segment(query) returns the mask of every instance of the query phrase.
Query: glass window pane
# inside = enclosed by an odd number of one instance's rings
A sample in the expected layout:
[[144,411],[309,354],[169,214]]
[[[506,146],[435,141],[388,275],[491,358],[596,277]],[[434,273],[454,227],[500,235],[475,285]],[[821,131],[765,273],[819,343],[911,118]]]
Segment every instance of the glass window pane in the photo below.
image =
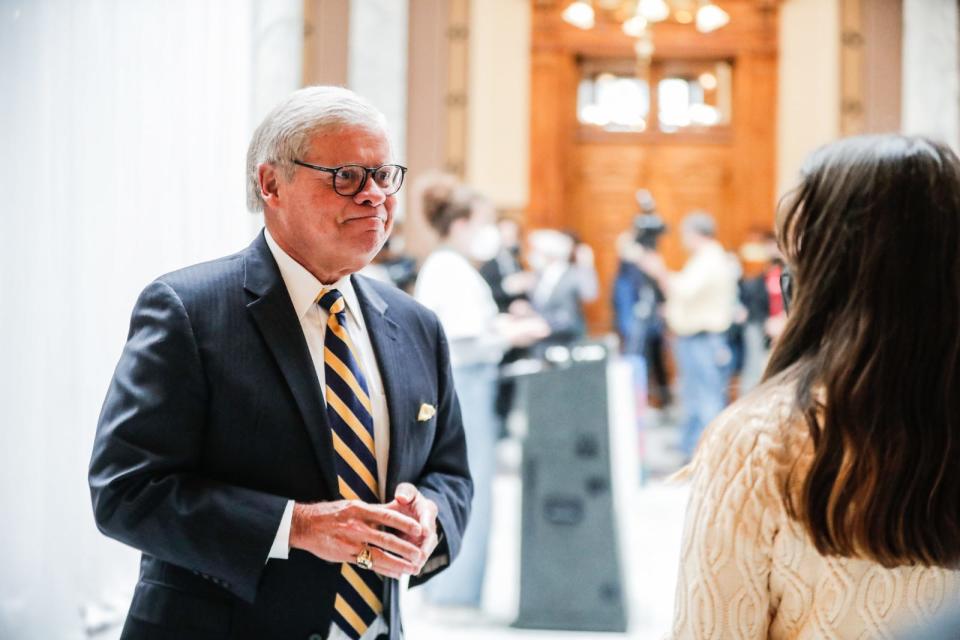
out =
[[665,72],[658,84],[658,116],[661,131],[670,133],[685,129],[705,128],[729,124],[731,117],[732,87],[732,67],[727,61],[708,63],[664,63]]
[[646,128],[650,105],[649,87],[646,81],[635,77],[606,72],[583,77],[578,88],[578,120],[583,124],[596,126],[611,131],[642,131]]
[[691,99],[689,83],[681,78],[667,78],[660,81],[658,86],[659,112],[658,116],[662,129],[666,131],[673,130],[690,124],[689,114]]

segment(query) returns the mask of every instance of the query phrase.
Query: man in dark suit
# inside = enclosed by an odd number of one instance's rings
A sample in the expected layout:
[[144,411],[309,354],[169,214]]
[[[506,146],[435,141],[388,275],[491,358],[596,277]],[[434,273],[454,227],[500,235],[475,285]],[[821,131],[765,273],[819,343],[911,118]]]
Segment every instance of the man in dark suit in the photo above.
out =
[[413,585],[423,582],[448,565],[456,555],[467,521],[472,491],[459,409],[452,381],[445,338],[435,315],[396,289],[353,274],[371,260],[388,237],[405,168],[392,164],[383,115],[350,91],[330,87],[298,90],[271,112],[253,135],[248,154],[248,203],[264,212],[266,228],[243,252],[161,276],[144,290],[134,308],[128,339],[105,400],[96,435],[89,477],[96,521],[102,532],[143,551],[140,574],[122,638],[177,639],[399,639],[398,579],[409,574]]

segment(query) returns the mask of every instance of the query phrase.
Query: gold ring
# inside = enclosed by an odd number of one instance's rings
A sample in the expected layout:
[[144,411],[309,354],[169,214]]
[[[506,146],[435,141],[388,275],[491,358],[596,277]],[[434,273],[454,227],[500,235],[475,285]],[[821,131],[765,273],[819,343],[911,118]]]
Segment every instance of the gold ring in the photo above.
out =
[[360,567],[367,570],[373,570],[373,561],[372,554],[368,546],[364,545],[362,549],[356,558],[356,564]]

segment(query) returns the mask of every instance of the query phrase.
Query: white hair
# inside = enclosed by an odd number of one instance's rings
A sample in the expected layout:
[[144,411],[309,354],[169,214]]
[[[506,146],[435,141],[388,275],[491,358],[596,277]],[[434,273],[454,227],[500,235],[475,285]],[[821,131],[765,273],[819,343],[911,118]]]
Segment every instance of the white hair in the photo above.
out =
[[291,179],[294,169],[293,160],[301,159],[312,136],[320,131],[333,130],[344,127],[355,127],[387,133],[387,126],[385,116],[375,107],[355,93],[345,88],[332,86],[312,86],[295,91],[272,110],[255,130],[249,145],[247,155],[247,205],[251,212],[263,211],[258,173],[260,164],[269,163],[276,165],[287,179]]

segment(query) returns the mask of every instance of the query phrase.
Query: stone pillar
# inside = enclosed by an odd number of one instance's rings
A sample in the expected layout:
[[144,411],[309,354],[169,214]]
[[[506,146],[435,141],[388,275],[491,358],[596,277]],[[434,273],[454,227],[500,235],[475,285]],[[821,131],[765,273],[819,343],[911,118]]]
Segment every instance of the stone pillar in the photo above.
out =
[[348,69],[348,47],[350,0],[304,0],[304,28],[303,85],[329,85],[346,86]]
[[903,113],[902,128],[905,133],[925,135],[948,143],[955,149],[960,149],[960,44],[960,10],[957,0],[903,0],[904,25],[903,42]]

